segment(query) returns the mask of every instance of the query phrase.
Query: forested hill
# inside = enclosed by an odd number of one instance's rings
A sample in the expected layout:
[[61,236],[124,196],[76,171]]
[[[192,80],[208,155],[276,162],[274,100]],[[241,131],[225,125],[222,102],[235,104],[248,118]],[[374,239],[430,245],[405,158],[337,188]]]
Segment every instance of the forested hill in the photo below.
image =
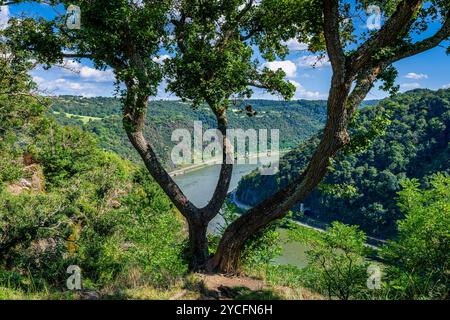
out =
[[[349,155],[340,155],[333,166],[332,172],[327,175],[325,183],[310,195],[305,201],[306,219],[315,219],[325,222],[337,220],[347,223],[360,225],[365,231],[378,236],[392,236],[395,232],[395,222],[400,216],[399,210],[395,205],[398,192],[401,188],[399,182],[405,177],[418,179],[426,184],[429,176],[436,172],[443,171],[450,172],[450,90],[431,91],[419,89],[398,95],[393,98],[383,100],[378,106],[365,108],[361,113],[358,128],[370,128],[371,121],[381,114],[390,114],[391,123],[386,129],[385,135],[379,136],[365,152]],[[259,176],[256,172],[244,178],[239,185],[237,192],[238,199],[242,202],[253,205],[259,202],[277,190],[298,174],[306,164],[318,140],[315,136],[298,149],[286,155],[282,160],[279,173],[274,176]]]
[[[230,108],[228,115],[230,128],[253,129],[280,129],[280,148],[285,149],[296,147],[321,129],[325,120],[325,101],[309,101],[303,100],[287,102],[283,101],[252,100],[233,104]],[[113,151],[128,159],[138,160],[137,154],[131,146],[122,128],[121,103],[119,99],[99,97],[95,98],[88,98],[69,96],[53,97],[52,112],[60,124],[81,126],[87,131],[95,133],[98,137],[103,148]],[[192,130],[194,121],[202,121],[204,130],[215,127],[215,119],[213,114],[206,106],[193,109],[190,104],[174,101],[151,101],[147,118],[147,127],[146,135],[165,165],[170,169],[171,165],[169,160],[170,152],[175,144],[171,140],[171,135],[174,129],[186,128]],[[250,104],[257,114],[249,118],[244,108]]]

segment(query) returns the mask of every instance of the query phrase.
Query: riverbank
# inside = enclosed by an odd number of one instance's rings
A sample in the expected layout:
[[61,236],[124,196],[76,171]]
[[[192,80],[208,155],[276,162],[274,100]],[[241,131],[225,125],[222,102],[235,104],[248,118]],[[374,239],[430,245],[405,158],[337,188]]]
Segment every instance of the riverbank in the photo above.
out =
[[[297,224],[303,227],[314,230],[320,232],[326,232],[326,228],[328,228],[330,224],[326,224],[310,219],[310,223],[303,222],[296,220],[292,220]],[[229,198],[234,205],[238,208],[245,211],[251,209],[251,206],[244,203],[239,200],[236,195],[236,190],[233,190],[230,194]],[[386,240],[370,236],[366,236],[367,238],[367,246],[368,246],[374,249],[377,249],[388,242]],[[322,226],[317,226],[320,224]]]
[[[221,161],[223,160],[214,158],[212,159],[201,161],[203,162],[199,164],[195,164],[174,170],[168,173],[171,177],[175,177],[202,169],[208,167],[208,166],[219,165],[223,162]],[[290,151],[292,149],[288,149],[277,152],[276,152],[272,155],[280,157],[284,155]],[[249,160],[254,159],[259,157],[259,153],[254,153],[245,157],[246,160]]]

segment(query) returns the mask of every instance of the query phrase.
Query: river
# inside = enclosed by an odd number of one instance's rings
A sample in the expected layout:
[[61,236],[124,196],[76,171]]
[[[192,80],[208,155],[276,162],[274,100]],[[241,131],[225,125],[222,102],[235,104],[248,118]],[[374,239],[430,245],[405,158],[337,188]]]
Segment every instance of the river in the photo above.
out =
[[[220,165],[212,165],[174,177],[175,181],[186,195],[196,206],[201,207],[205,206],[212,197],[215,187],[218,181],[220,169]],[[287,242],[287,231],[280,229],[281,238],[283,243],[283,251],[281,256],[275,259],[274,264],[289,264],[304,268],[306,262],[305,252],[306,248],[301,244],[296,242]],[[256,169],[257,165],[245,164],[247,165],[235,165],[233,171],[232,179],[230,185],[229,192],[233,191],[238,185],[241,178]],[[217,216],[210,224],[210,231],[214,232],[218,225],[222,223],[221,217]]]

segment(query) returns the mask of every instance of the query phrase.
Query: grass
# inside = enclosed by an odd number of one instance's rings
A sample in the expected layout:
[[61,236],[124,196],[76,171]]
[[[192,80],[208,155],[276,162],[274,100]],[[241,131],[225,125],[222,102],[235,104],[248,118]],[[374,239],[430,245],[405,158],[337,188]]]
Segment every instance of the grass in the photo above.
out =
[[45,291],[27,292],[23,290],[3,287],[0,287],[0,301],[3,300],[72,300],[76,299],[76,295],[72,292],[67,291],[65,292],[60,292],[56,291],[52,292]]
[[[93,117],[77,115],[68,113],[63,113],[66,117],[71,118],[77,119],[81,120],[84,124],[86,124],[90,121],[100,121],[103,119],[98,117]],[[53,111],[54,114],[61,114],[61,112],[59,112]]]
[[[14,281],[14,274],[7,274],[0,285],[0,300],[69,300],[92,299],[115,300],[189,300],[214,299],[218,298],[214,293],[219,288],[222,292],[222,296],[236,300],[292,300],[323,299],[323,297],[305,288],[303,271],[295,266],[268,266],[257,271],[248,271],[241,277],[228,277],[221,275],[187,274],[171,283],[160,287],[153,285],[141,278],[138,271],[129,273],[126,279],[118,278],[109,285],[99,290],[68,291],[44,286],[30,285],[36,281],[27,276]],[[210,277],[221,278],[212,287],[207,285],[205,281]],[[31,281],[29,285],[23,285],[24,281],[27,283]]]

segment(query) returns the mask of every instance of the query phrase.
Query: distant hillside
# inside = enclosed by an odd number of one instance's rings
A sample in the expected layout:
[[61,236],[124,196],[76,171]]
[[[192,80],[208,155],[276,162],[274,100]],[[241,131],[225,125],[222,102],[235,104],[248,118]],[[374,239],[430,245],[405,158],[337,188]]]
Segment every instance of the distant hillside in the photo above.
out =
[[[251,100],[230,107],[228,114],[230,128],[255,129],[280,129],[280,148],[289,149],[296,147],[321,129],[325,120],[325,101],[308,101],[304,100],[287,102],[281,101]],[[121,103],[119,99],[99,97],[95,98],[88,98],[69,96],[54,97],[52,111],[59,123],[65,125],[77,125],[97,135],[103,148],[114,151],[124,157],[135,161],[139,160],[135,150],[131,147],[122,127],[121,118]],[[215,119],[211,111],[205,106],[195,109],[186,103],[174,101],[151,101],[148,113],[146,135],[167,168],[172,167],[169,160],[170,152],[175,144],[171,140],[171,135],[174,129],[185,128],[192,130],[194,121],[202,121],[204,130],[215,127]],[[249,117],[243,111],[246,105],[251,105],[258,114],[254,117]]]
[[[384,136],[378,137],[367,151],[359,154],[339,156],[331,171],[327,176],[323,185],[311,194],[305,201],[307,217],[326,222],[337,220],[352,224],[357,224],[370,234],[389,237],[395,233],[395,221],[402,216],[396,206],[396,192],[400,190],[399,181],[405,177],[416,178],[426,183],[429,175],[439,171],[450,172],[450,90],[414,90],[383,101],[376,107],[366,107],[361,111],[360,128],[368,128],[372,120],[381,113],[390,113],[392,122]],[[261,176],[256,172],[244,178],[239,185],[237,192],[238,201],[254,205],[275,192],[302,171],[318,142],[317,135],[299,148],[288,154],[282,160],[279,173],[274,176]],[[333,189],[328,187],[334,185]]]
[[381,100],[365,100],[361,103],[361,107],[373,106],[377,105],[380,101]]

